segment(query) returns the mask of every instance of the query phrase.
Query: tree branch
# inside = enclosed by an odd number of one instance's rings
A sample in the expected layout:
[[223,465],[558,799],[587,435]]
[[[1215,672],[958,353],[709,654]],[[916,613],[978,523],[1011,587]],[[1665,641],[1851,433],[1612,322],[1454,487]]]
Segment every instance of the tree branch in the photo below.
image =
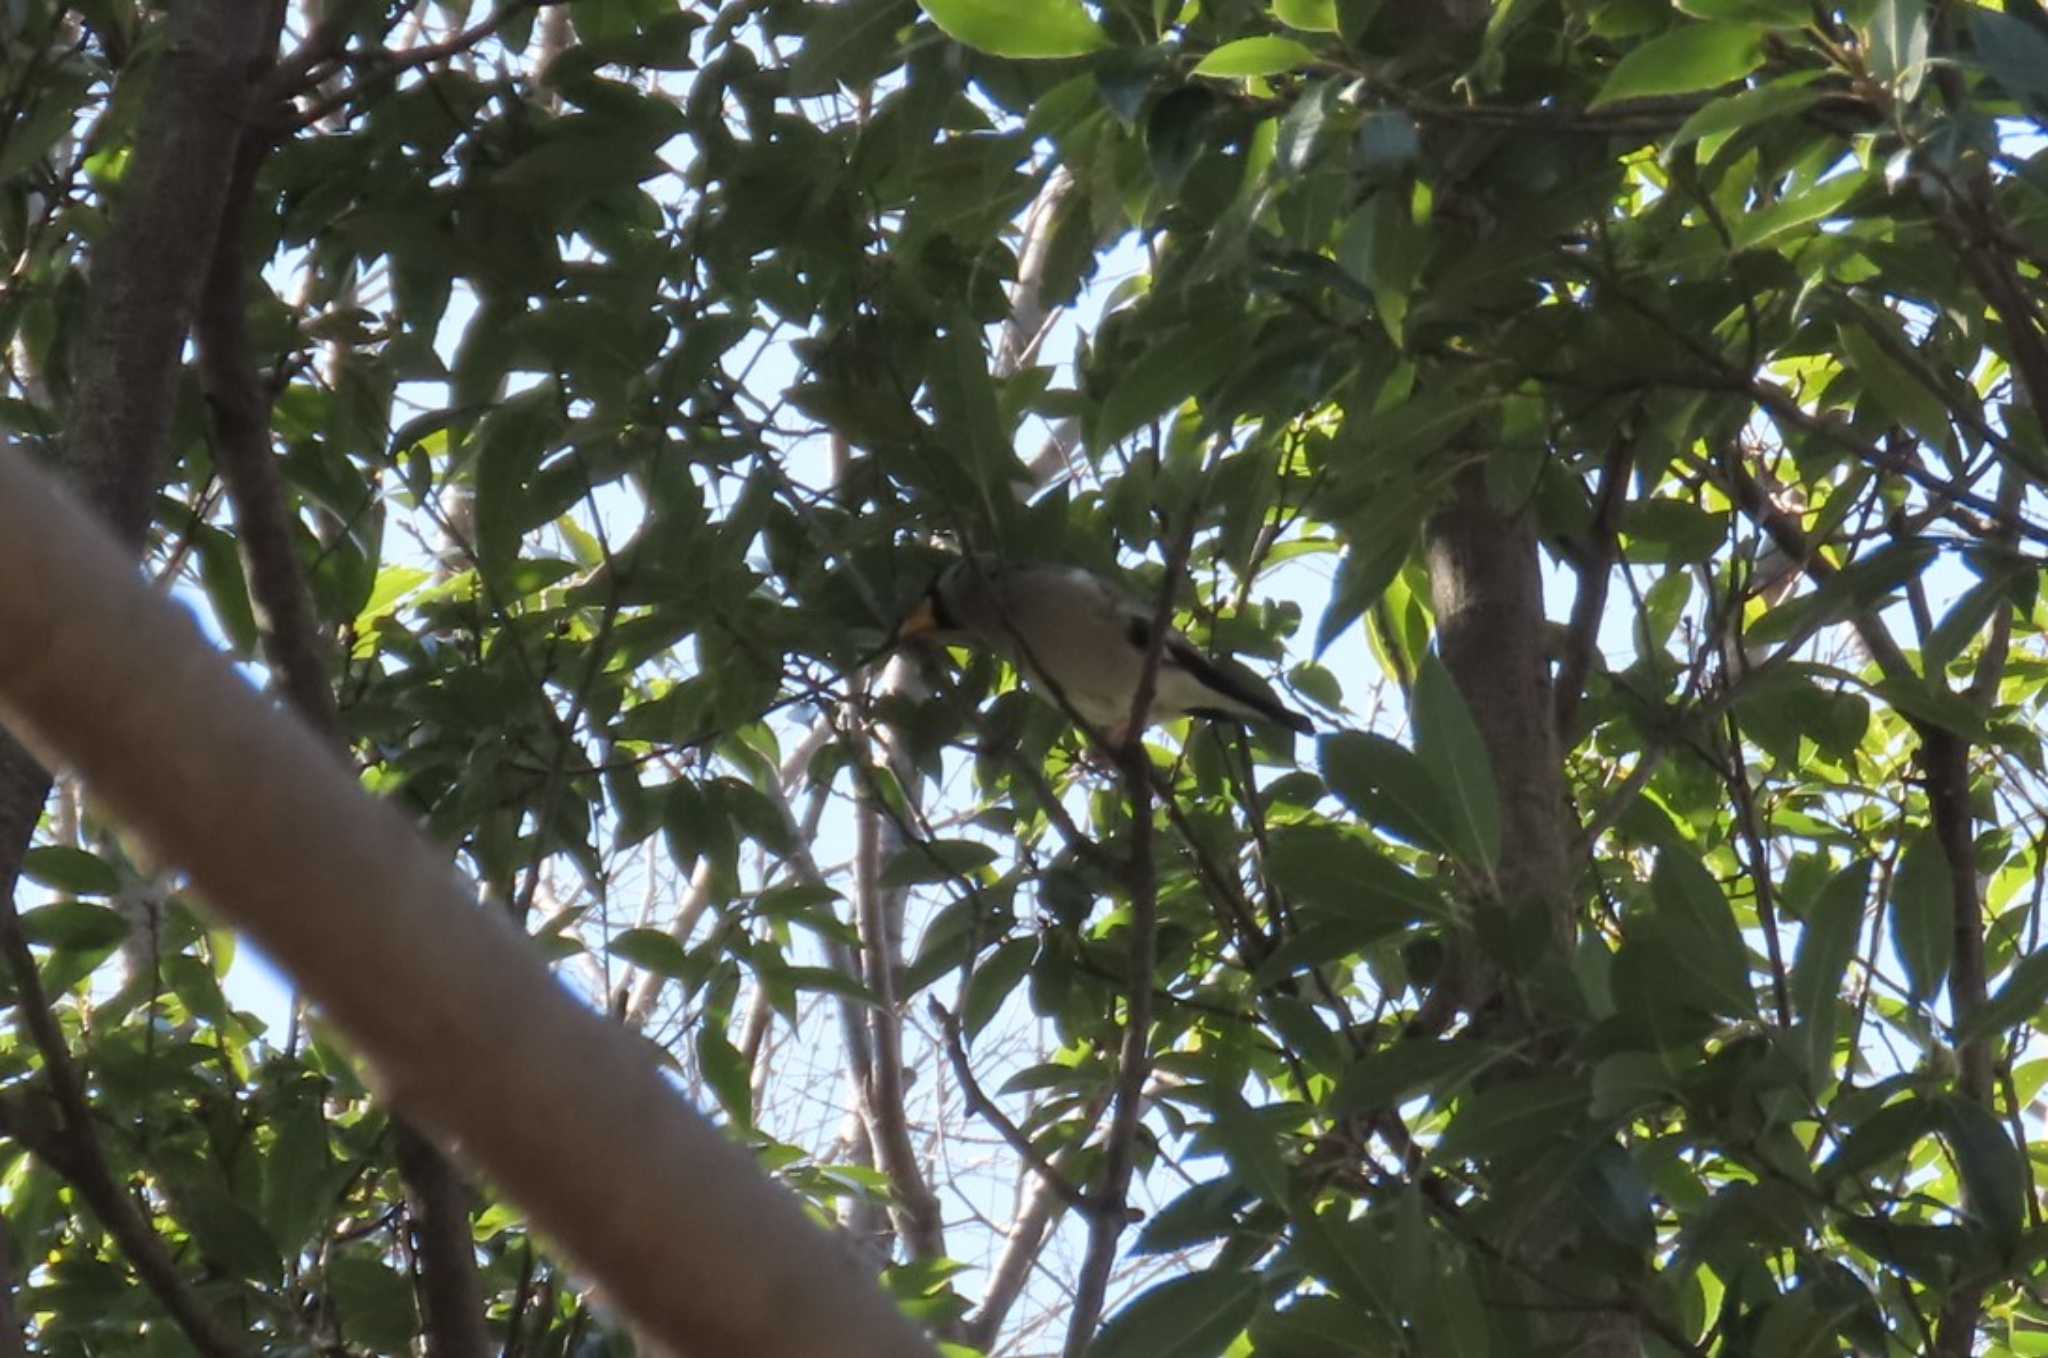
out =
[[1056,1169],[1032,1142],[1029,1136],[988,1097],[975,1077],[963,1043],[959,1019],[934,996],[928,999],[929,1013],[941,1025],[949,1059],[962,1091],[964,1107],[967,1113],[985,1118],[1017,1155],[1070,1206],[1085,1209],[1091,1205],[1085,1193]]
[[1618,550],[1619,519],[1634,461],[1634,439],[1626,434],[1611,447],[1602,466],[1592,525],[1592,539],[1583,562],[1576,563],[1579,579],[1554,692],[1554,721],[1560,741],[1569,741],[1597,645],[1598,631],[1604,612],[1610,578]]
[[[145,77],[151,81],[121,201],[108,237],[95,252],[85,326],[74,355],[75,380],[64,429],[62,467],[66,477],[131,552],[142,542],[168,441],[180,354],[220,221],[229,177],[247,108],[247,72],[262,50],[263,14],[235,0],[195,0],[171,9],[164,55]],[[237,1346],[191,1294],[156,1232],[111,1176],[67,1042],[51,1010],[15,907],[14,888],[22,854],[32,839],[50,780],[28,751],[0,736],[0,951],[17,984],[17,1018],[43,1059],[44,1073],[62,1120],[64,1149],[52,1163],[113,1235],[137,1274],[203,1354],[230,1355]],[[49,562],[38,562],[6,572],[14,581],[32,581]],[[21,461],[14,455],[0,459],[0,468]]]
[[1153,845],[1154,771],[1143,737],[1156,689],[1158,668],[1170,630],[1174,597],[1186,567],[1197,516],[1188,512],[1177,538],[1169,545],[1160,592],[1151,621],[1148,648],[1118,754],[1131,813],[1131,842],[1126,874],[1131,910],[1123,1031],[1118,1058],[1110,1125],[1104,1141],[1104,1171],[1089,1224],[1088,1242],[1075,1291],[1064,1348],[1066,1358],[1079,1358],[1096,1334],[1120,1237],[1129,1220],[1127,1206],[1143,1107],[1143,1088],[1152,1068],[1150,1053],[1154,975],[1157,965],[1157,876]]

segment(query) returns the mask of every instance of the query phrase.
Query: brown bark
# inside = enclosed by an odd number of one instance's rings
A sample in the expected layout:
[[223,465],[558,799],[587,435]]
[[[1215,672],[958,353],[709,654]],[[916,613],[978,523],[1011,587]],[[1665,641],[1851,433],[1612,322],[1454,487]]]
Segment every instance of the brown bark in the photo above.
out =
[[[896,993],[896,977],[900,968],[903,889],[887,887],[881,880],[885,863],[904,847],[904,836],[883,809],[881,791],[865,778],[856,811],[857,859],[855,902],[863,979],[876,1000],[865,1012],[868,1073],[860,1094],[863,1119],[879,1166],[889,1178],[895,1197],[891,1212],[899,1236],[913,1259],[937,1258],[946,1254],[941,1206],[917,1158],[908,1127],[902,1040],[903,1010]],[[895,685],[914,681],[912,662],[899,658],[885,668],[878,688],[887,693]],[[915,775],[904,760],[889,761],[902,786],[911,787]],[[886,740],[876,740],[873,748],[886,759],[891,751]]]
[[212,252],[240,137],[247,118],[250,68],[259,59],[266,12],[239,0],[190,0],[170,8],[168,46],[156,72],[110,235],[93,257],[90,299],[83,334],[74,353],[75,389],[64,427],[64,458],[67,475],[125,543],[140,544],[166,451],[181,351]]
[[[166,51],[157,64],[110,234],[93,255],[86,320],[75,350],[60,466],[65,476],[131,553],[142,543],[168,439],[180,354],[221,216],[227,183],[248,103],[249,75],[266,31],[263,12],[229,0],[193,0],[170,10]],[[196,1302],[151,1225],[111,1176],[61,1030],[48,1007],[13,901],[16,878],[49,789],[49,775],[22,747],[0,732],[0,949],[20,991],[17,1014],[44,1060],[44,1073],[63,1118],[63,1157],[55,1164],[119,1242],[132,1267],[203,1353],[236,1352],[233,1341]]]
[[[1566,790],[1547,659],[1540,560],[1534,523],[1527,511],[1499,509],[1489,501],[1483,466],[1460,474],[1449,502],[1427,525],[1426,542],[1440,655],[1473,716],[1491,760],[1500,808],[1501,847],[1492,900],[1478,901],[1475,909],[1544,911],[1561,946],[1576,928],[1572,908]],[[1589,1358],[1620,1358],[1641,1353],[1640,1325],[1618,1302],[1615,1310],[1551,1308],[1560,1298],[1541,1284],[1552,1253],[1572,1236],[1568,1225],[1548,1230],[1539,1221],[1519,1237],[1518,1251],[1533,1283],[1531,1302],[1551,1316],[1539,1337]],[[1542,1016],[1509,1012],[1508,1022],[1540,1023]],[[1465,966],[1467,999],[1474,995],[1470,960]]]
[[492,1350],[475,1258],[469,1188],[447,1157],[420,1131],[403,1119],[394,1119],[393,1129],[398,1169],[403,1181],[419,1267],[428,1358],[482,1358]]
[[1510,909],[1540,908],[1556,917],[1560,938],[1571,933],[1565,787],[1546,652],[1541,569],[1534,526],[1527,513],[1500,510],[1489,503],[1483,469],[1475,467],[1460,475],[1450,503],[1428,524],[1427,549],[1440,655],[1477,723],[1493,766],[1501,811],[1500,903]]

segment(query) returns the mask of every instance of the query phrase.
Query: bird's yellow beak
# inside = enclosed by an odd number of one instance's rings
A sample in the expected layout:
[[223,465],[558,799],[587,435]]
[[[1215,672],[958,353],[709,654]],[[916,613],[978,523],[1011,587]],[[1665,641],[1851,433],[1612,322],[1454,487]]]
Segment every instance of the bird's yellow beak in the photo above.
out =
[[901,619],[896,630],[896,640],[900,642],[934,636],[941,628],[931,599],[927,597],[920,600],[914,608]]

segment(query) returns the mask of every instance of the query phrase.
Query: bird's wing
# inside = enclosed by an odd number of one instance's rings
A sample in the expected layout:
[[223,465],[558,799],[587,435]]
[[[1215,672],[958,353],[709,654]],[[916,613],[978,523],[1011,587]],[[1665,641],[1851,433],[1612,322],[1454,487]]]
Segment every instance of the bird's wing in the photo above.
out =
[[[1305,735],[1314,732],[1313,724],[1305,717],[1282,705],[1256,678],[1235,665],[1218,664],[1177,631],[1170,631],[1162,648],[1161,671],[1179,670],[1204,692],[1181,706],[1190,714],[1236,721],[1252,718],[1273,722]],[[1131,612],[1126,619],[1126,638],[1141,653],[1150,650],[1151,618]],[[1205,702],[1206,694],[1213,694],[1222,701]]]

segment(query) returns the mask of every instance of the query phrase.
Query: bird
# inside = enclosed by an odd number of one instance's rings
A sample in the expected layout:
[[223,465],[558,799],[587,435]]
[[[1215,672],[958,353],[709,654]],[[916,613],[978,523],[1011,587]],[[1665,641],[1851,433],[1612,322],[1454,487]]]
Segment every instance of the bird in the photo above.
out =
[[[1155,609],[1091,570],[1060,564],[1004,561],[986,554],[956,558],[941,570],[895,631],[898,642],[922,639],[981,647],[1011,662],[1032,686],[1050,694],[1119,749],[1127,741],[1133,705],[1151,647]],[[1193,715],[1242,724],[1272,723],[1302,735],[1316,730],[1310,719],[1284,706],[1249,669],[1233,661],[1208,658],[1180,632],[1169,629],[1161,648],[1149,721]]]

